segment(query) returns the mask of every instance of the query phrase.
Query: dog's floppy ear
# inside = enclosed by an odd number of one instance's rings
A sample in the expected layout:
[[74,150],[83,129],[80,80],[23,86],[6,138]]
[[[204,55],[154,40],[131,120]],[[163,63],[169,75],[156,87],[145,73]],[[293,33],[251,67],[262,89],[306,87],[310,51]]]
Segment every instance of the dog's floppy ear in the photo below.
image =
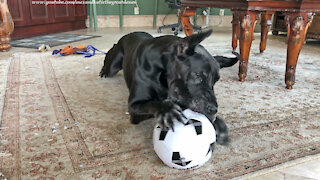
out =
[[212,29],[195,34],[193,34],[184,38],[181,40],[176,41],[176,42],[169,46],[163,54],[166,56],[170,55],[174,55],[178,57],[185,57],[188,55],[193,55],[195,50],[195,48],[199,43],[212,34]]
[[193,54],[194,52],[194,50],[196,46],[197,45],[212,34],[213,30],[211,29],[206,31],[205,31],[195,34],[193,34],[184,38],[184,39],[187,43],[188,48],[186,49],[186,53],[189,54]]
[[237,52],[233,51],[232,53],[237,57],[232,58],[228,58],[223,56],[214,56],[215,60],[216,59],[220,66],[220,69],[223,68],[232,66],[240,60],[241,58],[239,54]]

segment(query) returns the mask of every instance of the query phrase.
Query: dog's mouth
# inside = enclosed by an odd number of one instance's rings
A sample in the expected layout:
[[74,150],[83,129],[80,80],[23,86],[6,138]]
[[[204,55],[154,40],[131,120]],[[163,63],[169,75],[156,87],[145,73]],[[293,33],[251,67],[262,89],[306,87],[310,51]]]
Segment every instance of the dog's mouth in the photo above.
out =
[[189,105],[189,108],[194,111],[205,115],[209,119],[212,121],[214,121],[216,117],[217,110],[217,106],[215,102],[216,101],[212,101],[208,100],[211,98],[194,98]]
[[183,110],[188,109],[189,108],[187,103],[182,100],[179,99],[174,97],[170,97],[170,100],[174,103],[178,105],[179,105],[179,107]]
[[200,113],[204,115],[212,122],[214,122],[216,118],[216,113],[209,112],[208,114],[208,110],[201,110],[198,108],[194,108],[190,107],[189,109],[193,110],[192,111]]
[[[205,89],[206,91],[199,89],[193,93],[192,95],[188,89],[176,88],[173,86],[169,89],[169,93],[168,98],[174,103],[178,105],[179,105],[182,110],[189,109],[196,112],[206,115],[211,121],[215,121],[215,115],[217,112],[217,104],[215,98],[212,94],[211,89],[209,90]],[[180,85],[179,87],[185,87]]]
[[203,114],[212,122],[216,119],[216,111],[211,109],[213,105],[209,104],[207,103],[209,102],[201,101],[201,102],[194,99],[195,100],[192,100],[188,101],[193,103],[187,103],[186,101],[180,100],[176,98],[170,98],[172,101],[174,103],[178,105],[179,105],[182,110],[189,109],[195,112],[197,112]]

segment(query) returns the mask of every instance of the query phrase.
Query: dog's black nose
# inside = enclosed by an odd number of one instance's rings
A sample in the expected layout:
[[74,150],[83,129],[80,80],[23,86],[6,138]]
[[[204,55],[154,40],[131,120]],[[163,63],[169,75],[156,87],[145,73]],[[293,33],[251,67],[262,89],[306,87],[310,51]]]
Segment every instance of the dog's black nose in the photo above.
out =
[[208,114],[213,115],[215,115],[216,114],[218,109],[217,108],[216,106],[209,105],[208,104],[207,109]]
[[210,105],[208,105],[206,111],[205,115],[206,115],[209,120],[213,122],[214,120],[215,122],[217,110],[217,107]]

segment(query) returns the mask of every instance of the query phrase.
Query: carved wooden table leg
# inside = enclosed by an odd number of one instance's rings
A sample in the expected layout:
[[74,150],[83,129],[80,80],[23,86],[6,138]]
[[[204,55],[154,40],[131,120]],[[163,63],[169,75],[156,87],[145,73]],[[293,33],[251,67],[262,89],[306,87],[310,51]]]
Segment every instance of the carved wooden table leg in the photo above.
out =
[[239,64],[239,71],[238,75],[241,82],[244,82],[245,79],[247,74],[248,60],[252,42],[254,29],[257,21],[256,18],[256,13],[251,11],[239,11],[240,13],[240,23],[241,21],[240,28],[240,40],[239,38],[240,44],[240,56],[241,58]]
[[186,35],[187,36],[191,35],[193,32],[193,26],[190,22],[190,17],[195,15],[196,11],[196,8],[190,8],[186,7],[188,8],[182,8],[179,15],[180,17],[181,22],[182,26],[183,29]]
[[238,43],[238,40],[240,36],[240,29],[239,12],[237,11],[232,11],[233,15],[233,19],[231,23],[232,23],[232,49],[235,51],[237,47]]
[[261,34],[260,49],[260,53],[264,53],[263,52],[266,48],[267,39],[267,35],[269,31],[270,27],[272,23],[271,20],[273,12],[262,12],[261,17]]
[[14,27],[14,24],[10,13],[7,4],[7,0],[0,0],[0,51],[7,51],[11,48],[10,41],[10,35],[13,31]]
[[297,13],[290,13],[285,17],[287,28],[288,33],[287,36],[287,58],[286,69],[285,78],[286,88],[288,89],[292,89],[295,82],[295,74],[297,62],[302,45],[304,43],[307,30],[311,23],[313,18],[313,14],[311,13],[303,12],[299,12]]

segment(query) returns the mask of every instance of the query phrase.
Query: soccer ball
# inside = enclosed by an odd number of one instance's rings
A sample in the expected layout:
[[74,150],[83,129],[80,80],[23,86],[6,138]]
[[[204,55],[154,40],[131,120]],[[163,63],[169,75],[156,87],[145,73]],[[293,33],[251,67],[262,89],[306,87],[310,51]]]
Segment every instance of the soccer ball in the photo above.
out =
[[184,119],[184,123],[178,122],[174,122],[174,132],[170,129],[162,129],[157,123],[154,129],[153,136],[153,143],[154,149],[159,158],[167,165],[174,168],[179,169],[188,169],[197,168],[201,166],[211,158],[212,152],[212,148],[216,140],[216,135],[215,130],[211,122],[205,115],[186,109],[183,113],[187,119]]

